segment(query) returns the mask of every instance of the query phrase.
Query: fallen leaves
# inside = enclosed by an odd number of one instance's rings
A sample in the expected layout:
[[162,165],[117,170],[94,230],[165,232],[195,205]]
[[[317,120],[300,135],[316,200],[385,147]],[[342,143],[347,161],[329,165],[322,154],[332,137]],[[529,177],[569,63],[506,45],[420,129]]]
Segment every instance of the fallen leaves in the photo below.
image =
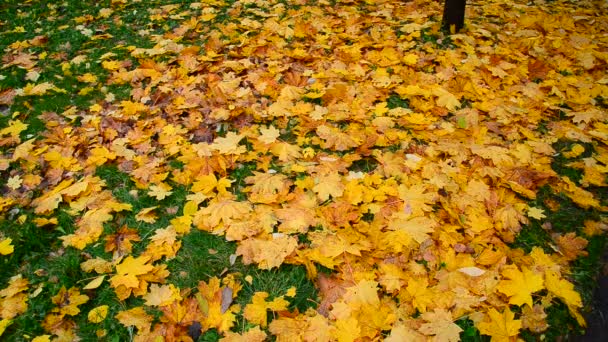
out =
[[[95,60],[66,49],[51,56],[33,48],[47,45],[48,37],[18,38],[5,49],[1,68],[23,78],[22,86],[0,89],[0,110],[11,114],[0,132],[0,169],[7,178],[0,202],[1,214],[62,232],[62,248],[78,250],[83,273],[95,272],[78,287],[62,288],[51,297],[55,306],[47,313],[43,328],[65,340],[76,339],[75,315],[105,286],[111,288],[126,307],[112,318],[108,305],[98,303],[86,313],[89,323],[100,324],[112,319],[137,330],[135,339],[187,339],[192,325],[202,332],[215,329],[227,340],[303,339],[344,341],[386,339],[456,341],[463,330],[455,322],[471,316],[479,331],[497,341],[512,341],[522,330],[545,331],[550,299],[563,301],[582,325],[582,301],[568,277],[571,261],[586,254],[590,236],[602,234],[602,223],[586,225],[585,235],[570,233],[552,234],[554,253],[508,247],[528,222],[549,227],[557,205],[537,202],[539,189],[547,184],[583,208],[606,211],[606,206],[589,188],[606,186],[606,116],[601,104],[607,96],[605,42],[589,38],[604,36],[603,13],[590,14],[585,7],[560,2],[526,5],[493,0],[474,7],[465,32],[448,37],[437,31],[439,4],[417,1],[401,3],[368,2],[322,8],[312,3],[211,2],[150,8],[146,18],[158,32],[148,38],[150,27],[139,32],[153,43],[148,46],[118,46]],[[257,291],[248,303],[237,301],[244,277],[233,273],[210,275],[193,290],[170,283],[167,260],[181,260],[182,241],[195,228],[221,236],[237,245],[231,266],[237,257],[264,270],[275,270],[285,264],[303,265],[319,287],[322,300],[315,310],[300,313],[291,306],[296,290],[277,296]],[[27,134],[34,129],[30,117],[38,99],[64,93],[63,78],[82,86],[74,95],[103,94],[81,108],[75,104],[40,114],[47,130],[36,138]],[[27,309],[29,281],[14,276],[0,293],[0,331]],[[114,38],[94,21],[108,19],[121,24],[125,1],[112,1],[112,8],[95,8],[95,12],[75,18],[78,34],[93,42]],[[571,160],[567,167],[583,172],[582,179],[559,176],[551,167],[557,156]],[[108,186],[95,172],[110,165],[127,178]],[[1,235],[0,254],[10,259],[21,243]],[[42,68],[49,58],[56,59],[61,73],[51,78]],[[577,142],[558,152],[551,146],[563,138]],[[130,297],[139,297],[144,303],[131,308]],[[235,330],[240,316],[249,330]],[[74,221],[74,230],[66,230],[66,215]],[[127,88],[126,96],[114,94],[116,86]],[[27,114],[12,110],[14,104],[28,109]],[[323,267],[333,276],[318,275]],[[10,33],[27,33],[23,26]],[[138,205],[121,203],[119,196]],[[487,17],[498,19],[501,29]]]
[[512,337],[517,336],[522,325],[521,320],[514,319],[515,315],[509,308],[505,308],[502,313],[493,308],[491,308],[488,313],[489,319],[478,324],[478,327],[481,333],[492,337],[492,341],[510,341]]

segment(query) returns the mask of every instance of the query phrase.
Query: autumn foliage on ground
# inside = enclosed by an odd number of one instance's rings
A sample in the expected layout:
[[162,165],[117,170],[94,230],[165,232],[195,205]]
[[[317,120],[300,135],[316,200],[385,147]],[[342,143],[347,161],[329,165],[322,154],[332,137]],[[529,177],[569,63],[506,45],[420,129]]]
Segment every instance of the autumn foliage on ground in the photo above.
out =
[[[524,333],[541,334],[548,329],[547,310],[556,305],[565,306],[574,323],[584,327],[584,304],[571,276],[571,263],[587,254],[588,239],[605,233],[608,202],[591,189],[606,191],[608,167],[607,7],[605,1],[469,1],[465,30],[453,35],[440,30],[442,3],[425,1],[314,1],[236,0],[143,5],[126,0],[112,0],[89,6],[83,14],[56,28],[57,32],[72,32],[82,50],[72,48],[70,41],[53,42],[43,29],[11,25],[11,18],[0,18],[3,39],[11,40],[0,53],[0,102],[5,125],[0,129],[1,211],[6,223],[0,234],[0,258],[42,252],[21,250],[26,243],[12,236],[25,225],[35,225],[38,235],[57,234],[58,240],[42,257],[48,260],[77,250],[78,277],[61,284],[43,268],[26,272],[27,264],[13,266],[0,285],[0,333],[7,329],[15,338],[65,341],[78,339],[85,326],[93,326],[97,338],[112,337],[108,321],[126,328],[134,341],[186,341],[212,330],[226,341],[262,341],[274,337],[279,341],[361,341],[383,339],[394,341],[456,341],[462,338],[464,320],[494,341],[509,341]],[[237,302],[242,290],[253,278],[237,272],[210,274],[193,287],[181,288],[170,280],[177,273],[190,274],[194,269],[169,269],[168,264],[183,253],[182,241],[195,231],[204,231],[237,244],[229,263],[252,264],[265,271],[287,264],[303,267],[320,294],[309,309],[301,311],[289,304],[300,289],[294,287],[277,296],[258,290],[244,303]],[[540,196],[540,190],[557,194],[591,214],[575,232],[553,231],[550,215],[560,210],[560,202]],[[517,246],[517,238],[534,223],[550,238],[545,246]],[[39,5],[46,21],[60,20],[70,14],[70,7]],[[39,330],[11,331],[11,324],[28,315],[38,316]],[[126,183],[109,185],[101,170],[127,175],[131,188],[117,196]],[[138,36],[138,44],[114,40],[114,25]],[[572,178],[552,168],[559,155],[578,176]],[[35,114],[39,101],[60,103],[53,98],[70,100]],[[142,21],[137,26],[125,21],[125,14]],[[29,304],[47,297],[45,309]],[[181,199],[173,207],[165,204],[180,193]],[[565,150],[555,150],[560,141],[571,142]],[[58,51],[45,51],[49,44],[61,44]],[[27,5],[17,11],[28,19]],[[78,98],[92,99],[82,106]]]

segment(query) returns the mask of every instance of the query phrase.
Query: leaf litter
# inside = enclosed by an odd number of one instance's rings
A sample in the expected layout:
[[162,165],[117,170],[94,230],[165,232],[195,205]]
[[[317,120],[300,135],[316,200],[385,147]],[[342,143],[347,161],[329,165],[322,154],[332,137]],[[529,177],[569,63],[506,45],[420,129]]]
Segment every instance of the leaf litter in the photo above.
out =
[[[0,132],[0,167],[7,180],[0,199],[0,208],[6,217],[14,210],[31,210],[33,216],[18,216],[17,221],[33,220],[44,235],[49,227],[60,227],[56,215],[63,209],[73,218],[75,229],[60,236],[62,248],[83,251],[82,270],[95,273],[77,286],[52,293],[53,308],[45,312],[41,339],[74,340],[80,330],[73,317],[84,314],[93,325],[113,318],[126,327],[134,327],[135,340],[189,340],[193,324],[203,332],[214,329],[227,340],[263,340],[272,334],[279,340],[459,340],[463,329],[454,322],[465,317],[494,341],[511,341],[525,329],[539,333],[547,330],[546,310],[559,299],[583,327],[583,302],[570,277],[571,261],[586,253],[587,236],[555,233],[551,252],[535,246],[528,252],[510,246],[528,222],[545,218],[543,209],[529,205],[543,185],[565,194],[580,207],[605,213],[608,207],[588,187],[606,187],[608,168],[608,114],[602,104],[608,96],[606,3],[597,1],[473,2],[468,6],[466,30],[449,37],[439,30],[439,2],[238,0],[162,5],[137,14],[150,22],[137,32],[150,44],[117,46],[96,57],[68,50],[50,56],[38,49],[50,43],[45,34],[7,44],[2,56],[2,69],[15,68],[28,71],[24,87],[0,87],[0,105],[35,104],[36,99],[74,91],[78,97],[97,92],[102,95],[86,107],[68,106],[39,114],[46,128],[36,137],[24,135],[29,126],[27,113],[13,112]],[[300,312],[289,307],[293,291],[274,298],[258,291],[244,307],[234,302],[247,279],[236,273],[217,274],[190,290],[166,282],[170,273],[165,262],[180,254],[181,240],[195,228],[235,241],[241,262],[269,270],[284,264],[304,265],[309,278],[317,282],[321,296],[318,308]],[[112,20],[118,25],[129,10],[129,1],[114,1],[69,23],[90,45],[113,38],[106,25],[95,25],[95,18]],[[15,273],[0,292],[0,328],[28,309],[29,280]],[[153,199],[142,207],[120,200],[95,170],[113,164],[135,184],[133,195]],[[146,234],[121,223],[110,233],[106,227],[133,214],[141,224],[155,224],[164,214],[162,204],[181,187],[187,189],[184,206],[176,209],[167,225]],[[563,154],[584,175],[580,181],[556,173],[551,166],[555,143],[563,139],[581,142]],[[81,313],[79,307],[106,281],[124,305],[119,312],[109,312],[106,304]],[[54,84],[71,75],[84,63],[98,65],[102,73],[80,72],[78,91]],[[48,58],[61,64],[62,75],[43,77]],[[3,256],[19,249],[19,244],[0,235]],[[599,222],[589,222],[588,236],[605,233],[604,215]],[[111,86],[128,86],[129,98],[117,99]],[[26,31],[3,20],[4,35]],[[85,257],[98,243],[104,245],[106,255]],[[237,179],[235,173],[251,164],[251,174]],[[585,158],[574,160],[585,152],[586,143],[595,147]],[[248,323],[248,330],[237,327],[239,316]],[[99,329],[98,338],[111,332]],[[370,168],[358,168],[363,159]]]

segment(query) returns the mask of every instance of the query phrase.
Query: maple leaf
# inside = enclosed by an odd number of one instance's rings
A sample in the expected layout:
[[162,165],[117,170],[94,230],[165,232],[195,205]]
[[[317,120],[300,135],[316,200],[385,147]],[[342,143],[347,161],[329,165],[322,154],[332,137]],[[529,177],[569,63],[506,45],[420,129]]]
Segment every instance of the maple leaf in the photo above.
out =
[[565,304],[573,311],[577,309],[582,307],[582,301],[581,297],[579,293],[575,291],[573,284],[566,280],[561,278],[558,273],[552,270],[547,270],[545,273],[545,283],[547,290],[564,301]]
[[[200,323],[207,328],[215,328],[223,332],[229,331],[233,325],[236,318],[233,313],[229,308],[230,303],[239,290],[239,285],[235,283],[230,284],[231,287],[220,287],[220,281],[217,277],[213,277],[206,283],[203,281],[199,282],[198,289],[200,293],[195,295],[200,310],[207,317]],[[230,292],[230,296],[226,295]]]
[[219,137],[214,140],[210,147],[215,150],[216,150],[221,154],[241,154],[247,151],[245,146],[239,146],[239,142],[244,138],[244,135],[232,132],[228,132],[225,137]]
[[461,104],[457,97],[451,93],[441,87],[437,87],[433,89],[433,94],[438,97],[436,101],[437,105],[444,107],[450,111],[456,110]]
[[262,173],[254,171],[252,176],[245,178],[245,182],[252,185],[245,188],[244,191],[250,193],[249,200],[254,203],[262,203],[266,204],[277,203],[284,199],[289,192],[289,189],[292,184],[285,175],[281,174],[266,173]]
[[118,294],[119,299],[124,300],[131,294],[130,290],[139,287],[140,283],[138,276],[146,274],[152,271],[154,267],[146,262],[150,261],[150,256],[142,256],[135,258],[131,256],[127,256],[120,264],[116,265],[116,275],[110,278],[111,287],[118,288],[119,286],[123,286],[128,290]]
[[260,269],[270,269],[274,267],[278,267],[282,264],[286,257],[293,253],[297,246],[297,239],[290,236],[277,236],[279,237],[274,237],[269,240],[254,238],[247,239],[242,241],[237,248],[236,254],[242,256],[245,264],[257,263]]
[[360,142],[350,135],[332,127],[322,125],[317,128],[316,132],[318,136],[324,140],[324,142],[322,145],[323,148],[332,148],[337,151],[345,151],[360,145]]
[[114,252],[114,259],[130,253],[132,249],[132,241],[141,241],[139,236],[137,230],[129,228],[124,224],[115,234],[108,235],[105,239],[106,240],[105,249],[104,247],[105,252]]
[[162,200],[171,195],[173,191],[169,191],[173,188],[169,185],[164,183],[161,183],[157,185],[152,185],[149,187],[150,191],[148,193],[149,196],[154,197],[158,200]]
[[502,313],[497,311],[494,307],[489,309],[488,313],[490,321],[485,321],[477,323],[476,325],[480,332],[485,335],[491,336],[491,340],[497,342],[507,342],[511,341],[511,337],[517,336],[522,325],[521,320],[514,320],[514,314],[507,306]]
[[527,215],[538,220],[541,220],[546,217],[543,210],[539,208],[533,207],[529,207],[528,210]]
[[355,317],[351,317],[346,319],[340,319],[336,321],[334,328],[331,332],[331,336],[335,339],[340,342],[347,342],[345,341],[354,342],[359,338],[361,334],[361,329],[360,325],[358,321]]
[[543,308],[541,304],[536,304],[532,307],[526,305],[522,309],[522,314],[521,318],[522,322],[522,329],[528,329],[536,333],[540,333],[546,330],[549,326],[546,320],[547,315]]
[[559,248],[559,250],[564,257],[568,260],[573,260],[580,256],[586,256],[589,254],[585,250],[588,244],[588,241],[582,237],[576,236],[576,233],[571,232],[564,235],[556,234],[553,237],[554,240]]
[[103,224],[113,218],[113,215],[109,213],[113,209],[105,207],[106,208],[93,209],[86,212],[76,223],[78,229],[72,234],[60,237],[64,246],[72,246],[78,249],[82,250],[89,244],[93,243],[100,237],[103,232]]
[[409,211],[415,216],[425,215],[423,214],[432,210],[432,205],[436,200],[436,194],[429,192],[426,184],[415,184],[409,187],[401,184],[398,189],[400,198],[404,201],[405,210]]
[[[391,230],[400,232],[405,234],[404,239],[411,239],[420,244],[422,243],[430,237],[429,233],[432,233],[437,225],[435,221],[426,217],[412,217],[400,211],[392,216],[391,217],[388,228]],[[410,243],[406,240],[402,243],[406,246]]]
[[463,330],[459,326],[455,324],[452,316],[450,312],[443,309],[437,309],[432,312],[426,312],[421,315],[422,319],[428,322],[421,325],[419,331],[426,335],[433,335],[433,341],[446,341],[451,342],[460,340],[460,334]]
[[241,219],[247,216],[252,210],[251,204],[247,202],[238,202],[228,198],[217,198],[209,203],[206,207],[199,211],[193,218],[193,223],[200,229],[211,230],[221,227],[220,223],[225,225],[237,220]]
[[407,293],[412,297],[412,302],[415,307],[421,312],[426,312],[428,306],[434,302],[435,295],[429,286],[427,277],[421,277],[419,278],[411,278],[408,280],[408,284],[406,288]]
[[23,278],[21,274],[14,276],[9,279],[9,285],[0,291],[0,317],[4,319],[11,319],[23,313],[27,310],[27,305],[28,297],[26,291],[28,290],[29,282],[27,279]]
[[51,190],[45,193],[41,196],[33,200],[31,205],[35,207],[34,213],[41,214],[49,212],[57,208],[59,204],[63,199],[61,192],[73,183],[73,178],[64,180]]
[[136,220],[148,223],[155,223],[158,217],[154,211],[154,210],[158,208],[158,206],[154,206],[152,207],[144,208],[139,211],[135,216]]
[[144,333],[149,331],[154,317],[146,313],[143,307],[135,307],[128,310],[118,312],[115,317],[120,323],[126,327],[135,326],[138,330],[140,334]]
[[317,195],[320,200],[324,201],[328,200],[330,196],[335,199],[341,197],[343,194],[345,187],[342,181],[342,177],[338,173],[334,172],[324,176],[320,176],[316,182],[315,186],[312,189]]
[[348,303],[364,304],[365,305],[378,306],[380,302],[377,291],[378,289],[378,283],[374,281],[362,280],[352,287],[347,288],[345,293],[343,296],[344,301]]
[[42,82],[44,83],[36,84],[28,83],[24,88],[16,90],[17,95],[24,96],[38,96],[46,94],[49,90],[62,91],[61,89],[56,87],[56,86],[49,82]]
[[85,261],[80,264],[82,270],[88,273],[94,271],[99,274],[109,273],[112,271],[113,267],[112,263],[103,259],[96,257],[98,258],[93,258]]
[[523,266],[521,271],[514,265],[510,265],[504,267],[501,273],[508,280],[501,280],[496,289],[509,297],[509,303],[520,306],[524,304],[533,305],[532,294],[543,289],[543,276],[538,274]]
[[253,324],[257,324],[263,327],[267,327],[267,311],[270,310],[275,312],[278,311],[286,310],[289,304],[289,302],[282,298],[283,296],[275,298],[275,299],[267,303],[266,298],[268,298],[269,294],[265,292],[255,292],[252,298],[252,302],[246,305],[243,313],[243,317]]
[[426,337],[415,330],[403,324],[395,324],[392,329],[389,336],[384,340],[387,342],[394,342],[409,341],[420,342],[427,341]]
[[62,315],[66,315],[73,316],[77,315],[80,311],[79,306],[89,301],[89,296],[81,294],[78,288],[73,287],[68,290],[63,286],[56,295],[52,297],[52,302],[58,306],[51,311],[56,312]]
[[179,293],[179,289],[172,284],[160,286],[156,284],[152,284],[149,289],[149,292],[142,298],[145,300],[145,304],[151,306],[166,306],[178,301],[181,301],[182,299]]
[[266,144],[270,144],[275,142],[280,135],[280,131],[270,124],[267,128],[265,127],[260,128],[260,131],[261,135],[257,139]]
[[315,213],[311,209],[299,207],[285,207],[280,209],[275,210],[274,213],[277,219],[281,223],[278,228],[279,232],[289,234],[297,232],[301,233],[305,233],[308,227],[316,225],[317,220]]

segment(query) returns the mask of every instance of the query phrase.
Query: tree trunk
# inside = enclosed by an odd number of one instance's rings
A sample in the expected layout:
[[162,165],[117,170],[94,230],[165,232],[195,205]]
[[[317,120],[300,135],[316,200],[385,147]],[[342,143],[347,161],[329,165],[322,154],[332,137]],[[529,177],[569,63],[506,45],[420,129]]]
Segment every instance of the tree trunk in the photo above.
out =
[[444,10],[442,23],[444,28],[448,30],[452,33],[458,32],[464,25],[465,8],[466,4],[466,0],[445,0]]

